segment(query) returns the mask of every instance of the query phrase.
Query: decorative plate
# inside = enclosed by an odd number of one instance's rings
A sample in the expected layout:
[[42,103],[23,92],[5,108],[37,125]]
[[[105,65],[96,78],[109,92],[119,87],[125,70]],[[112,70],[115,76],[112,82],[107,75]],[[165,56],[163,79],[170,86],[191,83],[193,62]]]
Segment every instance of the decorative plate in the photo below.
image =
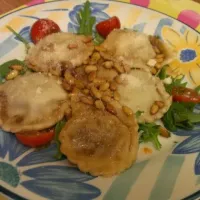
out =
[[[137,162],[128,170],[118,176],[107,178],[95,177],[82,173],[76,168],[69,165],[67,160],[58,161],[52,156],[56,153],[56,148],[54,144],[42,150],[30,149],[24,146],[17,141],[14,135],[0,131],[0,198],[5,199],[16,199],[20,200],[24,199],[37,200],[51,199],[56,200],[87,200],[92,199],[115,200],[161,200],[200,199],[200,192],[196,192],[200,189],[200,125],[197,125],[193,131],[186,131],[180,130],[173,134],[170,139],[161,140],[163,146],[161,151],[156,151],[149,145],[141,145],[139,151],[139,157]],[[155,0],[131,0],[132,3],[137,5],[111,1],[92,1],[92,14],[97,18],[97,22],[108,18],[114,15],[119,17],[124,27],[151,34],[157,35],[179,52],[176,58],[170,65],[174,73],[181,72],[186,76],[191,87],[200,84],[200,37],[198,31],[200,31],[200,5],[194,3],[190,1],[170,0],[165,0],[161,1]],[[76,15],[84,1],[79,0],[57,1],[46,2],[38,0],[34,0],[28,6],[24,6],[1,17],[0,22],[0,63],[14,58],[23,59],[25,55],[24,46],[4,26],[9,25],[17,31],[28,40],[30,40],[29,36],[30,26],[39,18],[47,17],[56,21],[64,31],[76,32],[78,26]],[[166,12],[171,16],[168,16],[157,11]],[[200,108],[196,110],[200,112]]]

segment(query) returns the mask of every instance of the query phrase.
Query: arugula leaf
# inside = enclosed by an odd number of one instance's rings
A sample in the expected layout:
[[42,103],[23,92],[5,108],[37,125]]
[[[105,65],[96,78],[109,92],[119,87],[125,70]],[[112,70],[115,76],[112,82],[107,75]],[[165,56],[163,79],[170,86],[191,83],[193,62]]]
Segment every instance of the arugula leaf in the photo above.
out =
[[139,124],[139,131],[141,134],[140,139],[139,137],[139,142],[141,143],[152,142],[154,146],[157,150],[160,150],[162,145],[161,144],[158,139],[158,135],[160,134],[160,125],[156,125],[155,123],[146,123],[142,124]]
[[192,130],[194,128],[194,124],[200,122],[200,114],[196,113],[193,112],[195,105],[194,103],[189,103],[173,102],[171,106],[167,112],[162,119],[163,122],[165,127],[169,130],[171,131],[175,131],[179,128],[188,130]]
[[64,156],[60,150],[60,144],[61,144],[59,140],[59,135],[62,129],[65,125],[66,124],[66,120],[62,120],[56,124],[55,129],[55,136],[54,140],[57,146],[57,152],[55,156],[55,158],[59,160],[63,158],[63,156]]
[[172,79],[172,83],[170,84],[165,84],[165,88],[168,93],[171,94],[172,94],[172,91],[174,87],[186,87],[187,83],[188,82],[183,82],[184,76],[181,78],[175,78],[171,77]]
[[14,65],[21,65],[23,68],[24,69],[20,71],[20,74],[23,75],[28,69],[28,68],[24,62],[25,61],[21,61],[17,59],[13,59],[13,60],[8,61],[0,65],[0,83],[3,83],[6,76],[12,69],[10,67]]
[[8,30],[9,30],[23,43],[24,43],[25,46],[28,51],[29,47],[30,49],[29,42],[25,39],[19,34],[11,27],[10,26],[6,26]]
[[92,29],[94,25],[96,22],[96,18],[91,15],[91,11],[90,6],[91,5],[89,1],[86,1],[84,5],[83,9],[81,9],[77,15],[77,19],[79,23],[78,35],[79,34],[88,35],[92,35]]

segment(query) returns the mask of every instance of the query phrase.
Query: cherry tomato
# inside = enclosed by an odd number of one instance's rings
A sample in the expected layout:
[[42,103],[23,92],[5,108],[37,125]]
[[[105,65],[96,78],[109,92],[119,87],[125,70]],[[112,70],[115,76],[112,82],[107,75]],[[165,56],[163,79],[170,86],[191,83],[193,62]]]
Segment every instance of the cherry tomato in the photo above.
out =
[[200,103],[200,96],[195,90],[188,88],[180,87],[176,87],[174,88],[173,88],[172,92],[173,100],[179,102],[187,102]]
[[50,130],[46,131],[33,131],[29,132],[17,133],[16,134],[17,139],[23,144],[30,147],[37,147],[42,146],[47,144],[53,139],[54,135],[54,130]]
[[118,17],[115,16],[107,20],[101,22],[96,25],[96,29],[99,34],[105,38],[106,38],[109,33],[114,29],[120,29],[121,26],[120,21]]
[[43,38],[48,35],[53,34],[51,33],[56,33],[61,31],[59,26],[53,21],[49,19],[40,19],[36,21],[33,25],[31,29],[31,38],[34,43],[36,43]]

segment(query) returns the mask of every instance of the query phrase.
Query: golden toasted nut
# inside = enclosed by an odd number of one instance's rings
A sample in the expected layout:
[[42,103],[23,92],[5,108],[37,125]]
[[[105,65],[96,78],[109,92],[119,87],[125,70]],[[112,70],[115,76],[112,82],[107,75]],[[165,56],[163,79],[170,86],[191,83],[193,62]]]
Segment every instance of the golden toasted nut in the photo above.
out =
[[117,102],[118,101],[120,100],[120,96],[119,92],[115,91],[114,94],[114,98]]
[[133,114],[133,113],[132,109],[126,106],[122,106],[122,109],[124,113],[128,116],[132,116]]
[[115,82],[119,84],[123,83],[122,82],[122,78],[120,76],[116,76],[115,78]]
[[150,109],[150,113],[151,115],[155,115],[159,110],[159,106],[158,105],[154,103],[151,107]]
[[89,93],[89,89],[85,89],[81,92],[83,92],[83,94],[88,95]]
[[75,84],[78,89],[84,89],[85,86],[83,82],[79,80],[76,80],[75,78]]
[[71,91],[72,90],[72,86],[69,84],[68,83],[66,80],[63,80],[62,83],[63,88],[67,91]]
[[114,81],[110,83],[110,88],[113,92],[114,91],[118,88],[117,87],[116,81],[115,83]]
[[13,65],[9,67],[14,70],[20,71],[24,68],[20,65]]
[[91,57],[90,63],[92,64],[96,64],[100,59],[101,57],[100,53],[96,52],[94,52]]
[[82,63],[86,65],[89,64],[89,59],[86,60]]
[[106,50],[104,47],[100,46],[95,46],[95,50],[99,52],[105,52]]
[[123,68],[124,68],[124,72],[128,73],[132,70],[131,69],[128,65],[124,65]]
[[151,72],[154,76],[157,72],[157,69],[155,67],[151,69]]
[[160,127],[160,134],[162,137],[169,138],[171,135],[169,131],[163,127]]
[[8,74],[7,73],[6,80],[11,80],[15,78],[19,75],[19,71],[15,70],[11,70]]
[[89,105],[93,105],[94,104],[94,100],[92,98],[88,96],[86,97],[87,96],[83,96],[79,98],[81,99],[80,100],[81,102]]
[[106,82],[102,84],[101,83],[99,90],[102,91],[106,91],[110,86],[111,85],[107,82]]
[[96,86],[100,86],[100,85],[105,83],[105,80],[96,78],[93,80],[93,82]]
[[77,49],[78,47],[78,45],[76,44],[68,44],[68,49]]
[[122,66],[117,63],[115,63],[113,67],[115,68],[117,72],[122,73],[124,73],[124,70]]
[[156,59],[164,58],[165,57],[164,54],[157,54],[156,57]]
[[110,103],[111,101],[111,97],[106,95],[104,95],[103,97],[102,95],[102,99],[101,97],[102,101],[103,101],[107,103]]
[[105,67],[107,69],[111,69],[113,66],[113,61],[106,61],[103,63],[103,67]]
[[157,63],[162,63],[164,60],[164,58],[156,58]]
[[96,76],[96,71],[92,71],[94,72],[90,72],[88,76],[88,80],[91,82],[93,82],[95,80]]
[[161,69],[162,67],[162,65],[158,63],[155,65],[156,70],[157,69]]
[[106,109],[105,108],[105,107],[102,101],[100,100],[96,100],[95,103],[96,108],[102,110]]
[[93,86],[92,85],[91,90],[92,94],[95,98],[100,99],[101,98],[101,94],[97,88]]
[[115,106],[113,106],[109,103],[107,103],[106,106],[106,110],[112,114],[115,115],[117,114],[116,109],[113,107]]
[[95,65],[87,65],[85,68],[85,72],[88,74],[92,72],[96,72],[97,70],[97,66]]
[[155,101],[155,104],[158,105],[159,108],[163,108],[165,104],[164,103],[163,101]]
[[73,85],[75,83],[75,79],[69,71],[66,71],[64,75],[66,81],[71,85]]

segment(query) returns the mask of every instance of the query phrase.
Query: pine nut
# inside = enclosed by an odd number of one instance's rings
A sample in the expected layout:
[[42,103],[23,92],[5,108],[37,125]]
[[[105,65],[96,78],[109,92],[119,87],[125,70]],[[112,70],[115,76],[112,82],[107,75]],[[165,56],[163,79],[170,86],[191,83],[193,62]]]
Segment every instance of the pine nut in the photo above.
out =
[[99,90],[101,91],[105,91],[109,88],[110,84],[108,82],[104,82],[106,83],[101,84]]
[[131,70],[131,68],[127,65],[122,66],[124,67],[124,72],[129,73]]
[[114,109],[114,105],[113,107],[110,103],[107,103],[106,106],[106,110],[112,114],[116,115],[117,113],[115,107]]
[[155,46],[153,47],[156,54],[160,54],[161,53],[159,49],[157,49],[159,48]]
[[89,64],[89,59],[86,60],[82,63],[86,65]]
[[111,69],[113,66],[113,61],[106,61],[103,63],[103,67],[105,67],[107,69]]
[[114,91],[117,89],[117,85],[114,81],[110,83],[110,88],[113,92]]
[[92,72],[96,72],[97,70],[97,66],[93,65],[87,65],[85,68],[85,72],[88,74]]
[[88,80],[91,82],[95,80],[96,76],[96,72],[94,71],[92,72],[90,72],[88,76]]
[[160,127],[160,134],[162,137],[169,138],[171,135],[169,131],[163,127]]
[[106,80],[95,78],[93,81],[94,84],[98,86],[106,82],[104,81]]
[[133,113],[132,109],[126,106],[122,106],[122,109],[124,113],[128,116],[132,116],[133,114]]
[[101,93],[99,91],[96,87],[92,86],[91,89],[91,91],[94,97],[98,99],[102,98],[101,97]]
[[110,103],[111,101],[111,97],[106,95],[105,95],[103,96],[102,97],[102,101],[107,102],[105,103]]
[[87,95],[89,94],[89,90],[88,89],[84,89],[83,92],[86,96]]
[[122,66],[117,63],[115,63],[113,67],[115,68],[117,72],[122,73],[124,73],[124,70]]
[[96,64],[100,59],[101,57],[99,53],[98,52],[94,52],[91,58],[90,64],[91,63],[92,64]]
[[78,89],[84,89],[85,86],[83,82],[79,80],[75,80],[75,84]]
[[78,45],[76,44],[68,44],[68,49],[74,49],[78,48]]
[[122,82],[122,78],[120,76],[116,76],[115,78],[115,82],[119,84],[123,83]]
[[164,58],[156,58],[157,63],[162,63],[164,60]]
[[74,94],[76,94],[80,92],[80,91],[77,87],[73,87],[72,92]]
[[157,54],[156,57],[156,59],[164,58],[164,54]]
[[66,71],[64,75],[66,81],[71,85],[73,85],[75,81],[75,79],[71,74],[69,71]]
[[153,104],[150,109],[150,113],[151,115],[155,115],[159,110],[159,106],[157,104]]
[[91,42],[92,41],[92,37],[87,37],[82,40],[82,42],[86,44]]
[[155,101],[155,104],[158,105],[159,108],[163,108],[165,104],[164,103],[163,101]]
[[11,80],[17,77],[19,73],[17,70],[12,70],[7,74],[6,79],[7,80]]
[[105,108],[105,107],[102,101],[100,100],[96,100],[95,103],[96,108],[102,110],[106,109]]
[[105,52],[106,50],[104,47],[100,46],[95,46],[95,50],[99,52]]
[[162,65],[158,63],[155,65],[155,68],[160,69],[162,68]]
[[116,90],[114,93],[114,99],[117,101],[121,100],[120,99],[120,95]]
[[20,71],[24,68],[20,65],[13,65],[9,67],[14,70]]
[[67,91],[71,91],[72,89],[70,83],[69,85],[65,79],[62,83],[63,88]]
[[151,71],[151,72],[154,76],[157,72],[156,68],[152,68]]
[[83,103],[90,105],[93,105],[94,103],[93,99],[90,97],[82,96],[81,98],[80,96],[80,101]]

